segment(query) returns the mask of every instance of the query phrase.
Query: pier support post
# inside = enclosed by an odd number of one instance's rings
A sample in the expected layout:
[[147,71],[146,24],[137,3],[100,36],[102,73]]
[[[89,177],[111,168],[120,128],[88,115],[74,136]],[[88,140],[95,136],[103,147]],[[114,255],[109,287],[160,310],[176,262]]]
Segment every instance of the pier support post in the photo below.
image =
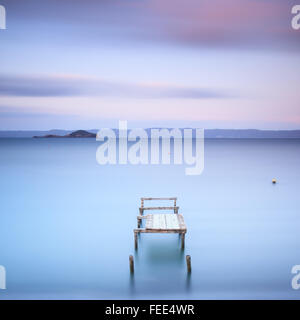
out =
[[139,249],[138,248],[138,233],[136,232],[134,232],[134,240],[135,250]]
[[129,258],[130,272],[131,273],[133,274],[134,272],[134,259],[132,255],[130,255]]
[[185,233],[181,233],[181,249],[184,249],[185,245]]
[[141,198],[141,207],[139,208],[139,212],[142,217],[144,210],[144,200],[145,199]]
[[190,255],[186,255],[187,270],[188,273],[191,273],[191,259]]
[[137,227],[140,228],[141,224],[141,218],[139,217],[137,217]]

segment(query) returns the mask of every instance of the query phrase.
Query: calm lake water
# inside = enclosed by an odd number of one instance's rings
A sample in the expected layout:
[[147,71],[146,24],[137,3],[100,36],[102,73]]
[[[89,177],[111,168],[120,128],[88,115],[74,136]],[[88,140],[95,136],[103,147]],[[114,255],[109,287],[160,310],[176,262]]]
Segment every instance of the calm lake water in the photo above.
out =
[[[7,290],[0,290],[0,299],[145,299],[149,298],[166,299],[300,299],[300,291],[291,289],[292,267],[300,262],[300,199],[299,195],[300,173],[300,140],[205,140],[205,169],[201,176],[185,176],[184,166],[173,165],[103,166],[96,163],[96,150],[99,144],[93,139],[0,139],[0,265],[5,266],[7,274]],[[141,235],[138,253],[134,252],[133,232],[140,202],[142,196],[177,196],[180,212],[184,215],[188,229],[185,252],[181,252],[178,235]],[[135,254],[135,277],[129,276],[128,255]],[[186,273],[185,254],[190,254],[192,258],[192,273],[189,278]],[[279,181],[275,186],[270,181],[275,177]]]

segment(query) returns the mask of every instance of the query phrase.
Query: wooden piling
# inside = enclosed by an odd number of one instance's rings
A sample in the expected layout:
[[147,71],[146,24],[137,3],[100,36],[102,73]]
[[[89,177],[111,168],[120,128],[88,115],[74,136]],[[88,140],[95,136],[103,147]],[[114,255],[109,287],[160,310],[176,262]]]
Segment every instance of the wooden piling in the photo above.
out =
[[138,216],[137,221],[137,228],[140,228],[141,224],[141,221]]
[[142,206],[140,209],[139,207],[139,212],[140,216],[142,216],[144,212],[144,208]]
[[184,249],[185,245],[185,233],[181,233],[181,249]]
[[186,255],[187,270],[188,273],[191,273],[191,259],[190,255]]
[[134,232],[134,238],[135,250],[139,249],[138,248],[138,233],[136,232]]
[[129,258],[130,272],[130,273],[134,273],[134,259],[132,255],[130,255]]

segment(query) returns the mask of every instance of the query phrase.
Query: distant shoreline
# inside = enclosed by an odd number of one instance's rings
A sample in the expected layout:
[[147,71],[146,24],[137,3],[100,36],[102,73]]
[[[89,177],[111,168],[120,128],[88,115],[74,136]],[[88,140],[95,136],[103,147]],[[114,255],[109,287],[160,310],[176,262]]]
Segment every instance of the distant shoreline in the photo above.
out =
[[[205,129],[205,139],[300,139],[300,130],[268,130],[246,129]],[[4,131],[0,131],[0,138],[49,138],[53,139],[58,138],[96,138],[97,129],[92,129],[90,130],[78,130],[74,131],[70,130],[54,130],[44,131],[32,130],[24,131],[19,130]],[[145,129],[145,130],[150,132],[151,128]],[[117,129],[112,129],[115,130],[117,133]]]

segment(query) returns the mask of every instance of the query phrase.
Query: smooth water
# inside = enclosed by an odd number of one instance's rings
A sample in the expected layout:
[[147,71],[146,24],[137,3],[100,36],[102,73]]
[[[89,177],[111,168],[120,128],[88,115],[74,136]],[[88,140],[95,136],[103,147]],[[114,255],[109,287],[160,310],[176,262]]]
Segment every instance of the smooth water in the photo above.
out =
[[[300,172],[299,164],[300,140],[205,140],[205,169],[201,176],[185,176],[184,166],[172,165],[113,165],[102,166],[96,163],[97,142],[92,139],[0,139],[0,264],[7,269],[7,290],[0,290],[0,299],[145,299],[149,298],[166,299],[276,299],[300,299],[300,292],[291,288],[291,268],[300,262],[300,201],[299,194]],[[133,230],[136,226],[136,219],[141,196],[177,196],[180,212],[184,215],[188,229],[185,252],[181,252],[178,235],[141,234],[138,253],[134,253]],[[130,253],[135,255],[135,275],[130,277],[128,259]],[[185,254],[190,254],[192,258],[192,275],[188,277],[186,271]],[[270,181],[275,177],[279,181],[275,186]]]

